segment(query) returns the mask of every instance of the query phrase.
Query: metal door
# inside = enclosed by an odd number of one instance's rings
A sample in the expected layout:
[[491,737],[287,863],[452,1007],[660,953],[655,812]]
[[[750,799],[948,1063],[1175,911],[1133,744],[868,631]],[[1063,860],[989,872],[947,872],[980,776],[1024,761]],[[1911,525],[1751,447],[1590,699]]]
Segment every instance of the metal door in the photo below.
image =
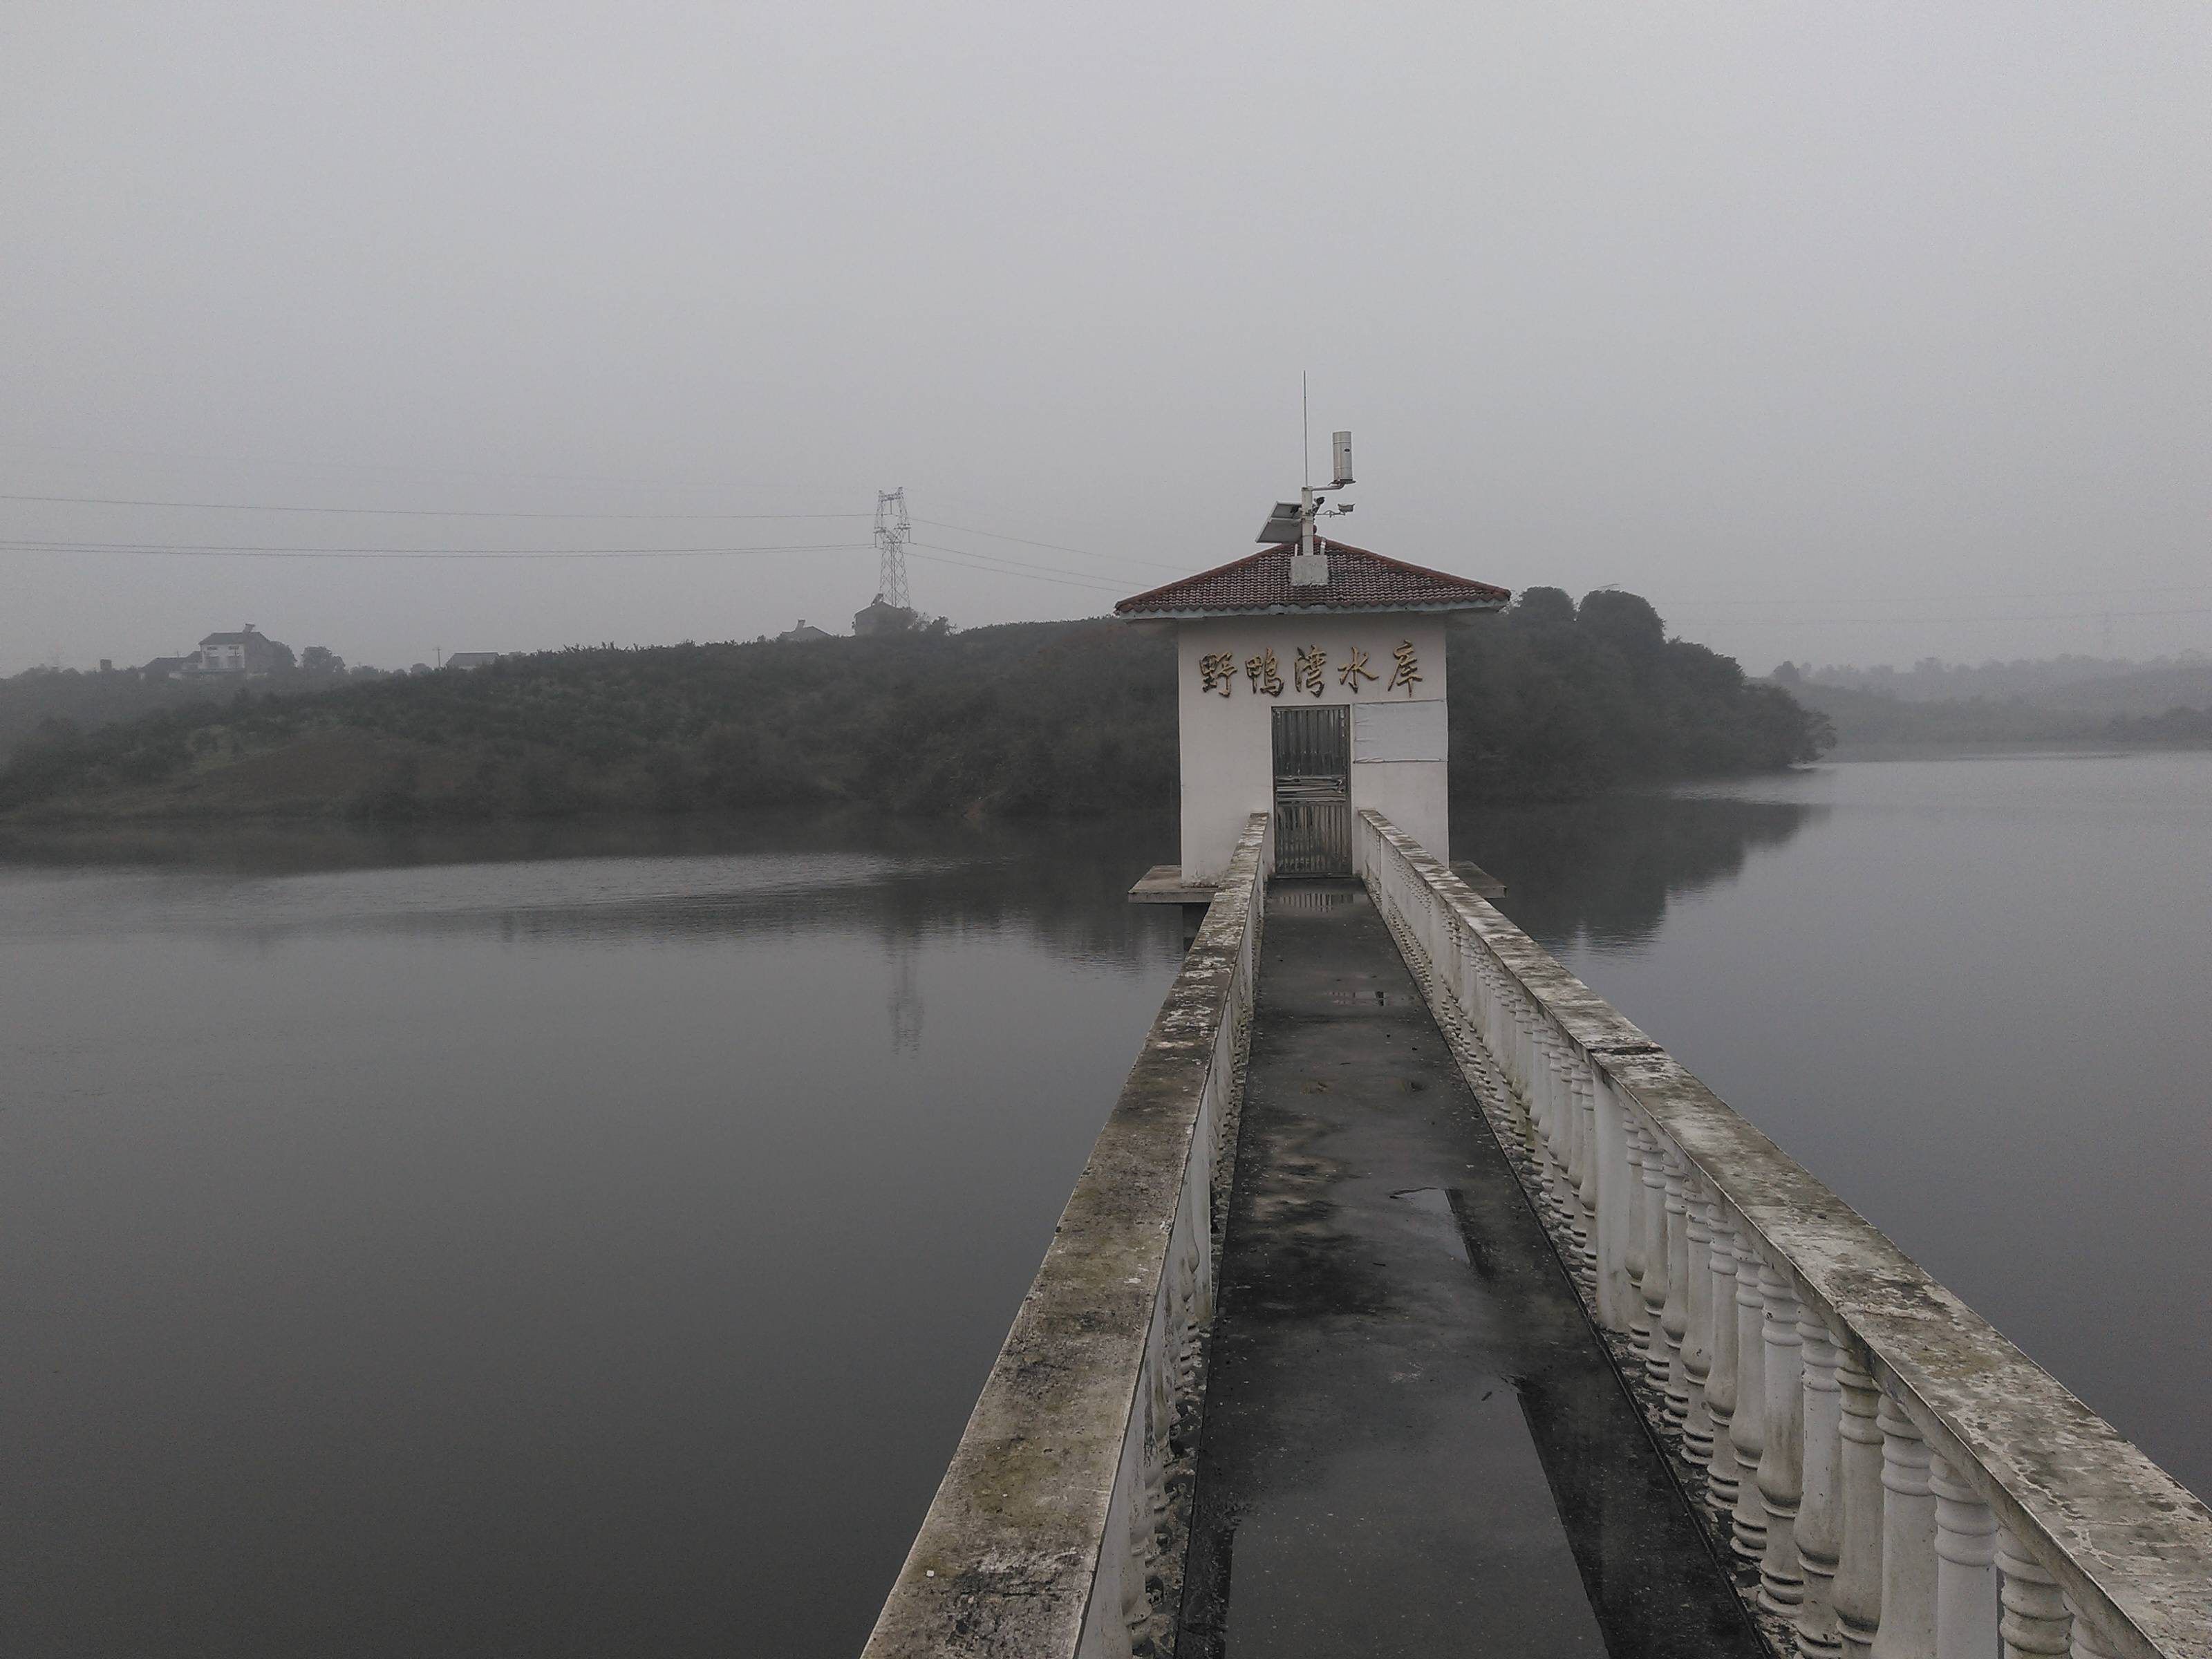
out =
[[1274,708],[1273,712],[1274,828],[1274,871],[1278,876],[1349,876],[1352,872],[1349,787],[1349,707],[1337,705]]

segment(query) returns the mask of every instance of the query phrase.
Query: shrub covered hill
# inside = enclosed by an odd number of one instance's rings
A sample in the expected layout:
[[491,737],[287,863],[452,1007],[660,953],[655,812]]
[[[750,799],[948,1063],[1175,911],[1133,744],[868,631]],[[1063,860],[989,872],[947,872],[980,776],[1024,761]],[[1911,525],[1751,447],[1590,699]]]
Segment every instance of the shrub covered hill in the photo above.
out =
[[[493,665],[301,691],[244,691],[226,704],[190,706],[85,731],[51,720],[0,769],[0,812],[21,818],[294,816],[394,819],[551,817],[605,811],[683,811],[802,803],[844,803],[909,813],[1074,814],[1170,805],[1177,787],[1173,640],[1107,619],[812,641],[580,648],[504,659]],[[1594,592],[1577,607],[1559,590],[1534,588],[1506,613],[1455,628],[1448,648],[1455,784],[1498,799],[1573,795],[1618,783],[1764,770],[1814,758],[1826,739],[1826,723],[1776,686],[1748,682],[1734,660],[1666,635],[1657,613],[1632,594]]]

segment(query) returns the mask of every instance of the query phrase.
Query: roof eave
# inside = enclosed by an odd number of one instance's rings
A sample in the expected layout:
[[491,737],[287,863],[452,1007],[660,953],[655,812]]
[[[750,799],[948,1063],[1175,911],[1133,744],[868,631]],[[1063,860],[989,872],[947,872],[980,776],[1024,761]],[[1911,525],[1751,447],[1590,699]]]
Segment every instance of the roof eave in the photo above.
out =
[[1117,606],[1115,615],[1121,620],[1188,620],[1254,616],[1303,615],[1375,615],[1503,611],[1510,602],[1510,597],[1446,601],[1370,604],[1283,604],[1261,606],[1122,609]]

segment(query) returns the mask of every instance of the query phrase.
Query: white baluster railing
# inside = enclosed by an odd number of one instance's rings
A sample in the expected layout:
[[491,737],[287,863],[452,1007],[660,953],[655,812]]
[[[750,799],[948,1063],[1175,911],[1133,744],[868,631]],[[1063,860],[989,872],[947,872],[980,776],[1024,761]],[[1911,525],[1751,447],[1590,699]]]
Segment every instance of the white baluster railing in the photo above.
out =
[[1912,1417],[1885,1388],[1876,1419],[1883,1434],[1883,1508],[1881,1604],[1872,1652],[1875,1659],[1935,1659],[1936,1613],[1936,1505],[1929,1479],[1931,1455]]
[[1095,1146],[864,1652],[867,1659],[911,1659],[956,1653],[990,1659],[1118,1659],[1170,1646],[1182,1565],[1169,1485],[1170,1431],[1203,1389],[1202,1337],[1214,1310],[1213,1186],[1237,1102],[1255,981],[1267,862],[1267,818],[1254,815],[1120,1098]]
[[1841,1640],[1835,1608],[1836,1580],[1842,1551],[1843,1487],[1842,1391],[1838,1381],[1839,1352],[1824,1321],[1808,1308],[1801,1309],[1799,1329],[1803,1365],[1802,1492],[1794,1533],[1803,1577],[1803,1590],[1796,1620],[1797,1646],[1803,1659],[1828,1659],[1841,1653]]
[[1880,1392],[1869,1363],[1834,1322],[1826,1322],[1838,1354],[1837,1380],[1841,1398],[1841,1528],[1834,1593],[1838,1632],[1845,1659],[1868,1659],[1880,1618],[1885,1498],[1882,1483],[1883,1438],[1878,1422]]
[[1764,1271],[1750,1228],[1739,1224],[1735,1232],[1738,1327],[1738,1400],[1730,1432],[1736,1453],[1737,1499],[1730,1521],[1730,1545],[1739,1556],[1756,1564],[1765,1555],[1766,1507],[1759,1486],[1759,1471],[1766,1443],[1766,1415],[1771,1400],[1765,1385],[1766,1359]]
[[1468,1030],[1483,1046],[1468,1074],[1634,1393],[1717,1529],[1755,1575],[1760,1627],[1808,1659],[1978,1659],[2067,1653],[2081,1659],[2212,1659],[2212,1513],[1422,848],[1368,811],[1356,827],[1357,867],[1451,1031]]
[[1686,1462],[1698,1468],[1709,1468],[1715,1435],[1708,1394],[1714,1358],[1713,1278],[1711,1249],[1715,1207],[1710,1191],[1693,1177],[1686,1185],[1686,1258],[1687,1316],[1682,1363],[1686,1404],[1682,1421],[1682,1455]]
[[1716,1197],[1710,1247],[1714,1356],[1707,1387],[1707,1405],[1713,1425],[1713,1438],[1708,1453],[1705,1502],[1717,1521],[1732,1516],[1739,1492],[1738,1466],[1733,1442],[1733,1425],[1740,1389],[1740,1326],[1735,1310],[1737,1270],[1733,1230]]

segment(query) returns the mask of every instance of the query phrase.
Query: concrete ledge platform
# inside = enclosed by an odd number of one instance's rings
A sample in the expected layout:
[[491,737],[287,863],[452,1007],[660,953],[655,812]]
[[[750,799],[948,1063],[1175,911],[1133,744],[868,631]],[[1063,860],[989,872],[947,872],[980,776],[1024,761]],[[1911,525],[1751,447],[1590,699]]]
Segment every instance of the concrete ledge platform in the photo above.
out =
[[1178,865],[1158,865],[1152,867],[1129,890],[1128,901],[1136,903],[1184,904],[1210,904],[1218,885],[1212,880],[1186,881]]
[[[1177,865],[1155,865],[1129,890],[1128,902],[1139,903],[1210,903],[1216,890],[1216,884],[1206,880],[1185,881]],[[1506,884],[1469,860],[1456,860],[1449,866],[1478,896],[1488,899],[1502,896],[1508,890]]]
[[1478,896],[1489,899],[1502,896],[1508,890],[1505,884],[1470,860],[1454,860],[1449,866],[1452,872],[1462,878]]

